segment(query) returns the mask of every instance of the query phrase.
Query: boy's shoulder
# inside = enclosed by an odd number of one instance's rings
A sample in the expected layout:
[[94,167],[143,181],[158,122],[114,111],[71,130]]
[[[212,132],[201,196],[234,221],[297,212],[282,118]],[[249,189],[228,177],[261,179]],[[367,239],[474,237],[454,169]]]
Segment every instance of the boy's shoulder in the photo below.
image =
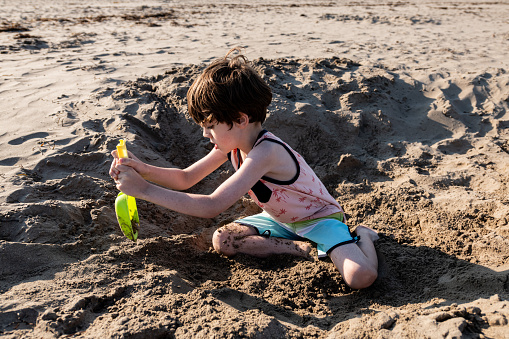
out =
[[264,162],[269,162],[275,165],[279,163],[284,160],[286,161],[288,156],[292,153],[291,149],[286,143],[276,136],[269,132],[265,134],[260,138],[257,141],[252,149],[249,153],[248,156],[254,159],[263,159]]
[[285,146],[289,146],[283,140],[274,134],[266,130],[263,130],[260,134],[256,142],[255,141],[254,147],[255,147],[260,144],[271,144],[271,142],[264,143],[263,141],[272,141],[272,144],[284,144]]
[[254,163],[258,163],[264,170],[263,176],[265,176],[278,181],[286,181],[294,179],[299,170],[299,165],[296,157],[290,147],[280,139],[271,134],[268,135],[264,134],[263,139],[261,138],[255,143],[255,147],[249,152],[248,156]]
[[[276,156],[277,154],[282,148],[280,144],[275,142],[267,142],[270,141],[278,141],[275,139],[273,139],[269,137],[263,137],[258,140],[248,155],[256,155],[256,154],[267,157]],[[262,141],[267,141],[265,142]]]

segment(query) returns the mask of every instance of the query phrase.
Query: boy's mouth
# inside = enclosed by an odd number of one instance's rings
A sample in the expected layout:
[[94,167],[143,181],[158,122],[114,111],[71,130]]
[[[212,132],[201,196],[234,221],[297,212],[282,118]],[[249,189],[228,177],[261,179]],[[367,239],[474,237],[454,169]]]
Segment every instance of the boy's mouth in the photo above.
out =
[[216,144],[214,144],[214,148],[217,149],[218,149],[218,145]]

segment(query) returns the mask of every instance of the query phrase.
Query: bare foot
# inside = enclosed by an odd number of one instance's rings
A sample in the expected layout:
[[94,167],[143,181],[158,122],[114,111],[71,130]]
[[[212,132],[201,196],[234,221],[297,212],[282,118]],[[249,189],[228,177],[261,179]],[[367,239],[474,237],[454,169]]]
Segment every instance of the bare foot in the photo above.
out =
[[362,226],[358,226],[355,231],[357,235],[358,235],[362,238],[361,239],[364,237],[370,239],[374,242],[375,241],[379,239],[378,233],[374,230],[366,226],[360,225]]
[[310,256],[311,247],[307,242],[299,241],[293,241],[294,245],[295,244],[297,251],[302,253],[297,255],[307,258],[311,257]]

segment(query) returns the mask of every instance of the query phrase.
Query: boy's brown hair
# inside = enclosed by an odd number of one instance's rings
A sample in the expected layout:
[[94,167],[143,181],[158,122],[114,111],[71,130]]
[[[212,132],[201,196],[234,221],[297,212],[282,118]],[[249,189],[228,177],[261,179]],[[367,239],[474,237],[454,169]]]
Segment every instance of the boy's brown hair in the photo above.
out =
[[236,51],[240,53],[240,48],[232,48],[225,57],[217,60],[210,64],[191,86],[187,94],[188,111],[192,118],[199,124],[211,122],[226,123],[231,126],[240,119],[240,111],[249,116],[249,122],[264,122],[266,117],[267,109],[272,99],[271,89],[253,68],[249,64],[247,58],[241,54],[229,56]]

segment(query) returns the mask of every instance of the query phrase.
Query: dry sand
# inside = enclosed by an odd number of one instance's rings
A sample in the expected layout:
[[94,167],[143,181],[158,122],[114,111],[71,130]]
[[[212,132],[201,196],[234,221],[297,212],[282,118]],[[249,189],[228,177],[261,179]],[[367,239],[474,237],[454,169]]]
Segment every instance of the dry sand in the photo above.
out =
[[[0,115],[0,335],[9,338],[79,337],[84,338],[192,338],[404,338],[509,338],[509,106],[509,3],[505,1],[369,1],[365,2],[273,1],[228,2],[210,1],[69,1],[0,1]],[[111,151],[121,137],[128,140],[129,148],[145,161],[164,166],[187,166],[207,153],[210,146],[186,114],[185,92],[204,64],[238,45],[247,47],[245,51],[275,92],[266,127],[301,152],[347,212],[352,228],[363,222],[379,231],[380,277],[370,289],[350,290],[330,262],[282,256],[262,260],[241,256],[228,260],[210,249],[211,233],[220,225],[258,210],[247,197],[213,220],[189,217],[138,200],[142,231],[138,243],[129,242],[119,231],[113,208],[117,190],[107,174]],[[190,191],[209,193],[233,171],[226,165]]]

